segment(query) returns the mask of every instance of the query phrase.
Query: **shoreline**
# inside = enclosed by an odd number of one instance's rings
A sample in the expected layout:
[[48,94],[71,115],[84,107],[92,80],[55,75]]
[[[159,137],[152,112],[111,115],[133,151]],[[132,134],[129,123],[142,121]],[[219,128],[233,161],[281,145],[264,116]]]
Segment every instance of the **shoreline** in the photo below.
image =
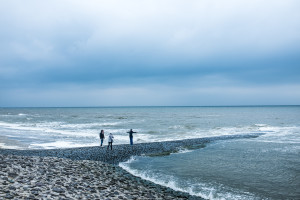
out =
[[151,156],[164,156],[177,151],[181,148],[203,148],[207,143],[220,140],[251,138],[257,137],[262,134],[249,134],[245,135],[237,135],[181,140],[150,143],[142,143],[131,145],[117,145],[113,146],[113,150],[106,150],[107,146],[101,147],[86,147],[65,149],[27,150],[0,149],[0,165],[1,171],[0,178],[0,197],[6,199],[59,199],[148,199],[203,199],[203,198],[174,190],[142,179],[131,174],[117,165],[121,162],[129,160],[131,156],[138,156],[142,155]]
[[73,160],[61,158],[49,157],[40,157],[8,155],[4,155],[0,154],[0,165],[1,171],[0,178],[0,199],[60,199],[64,200],[69,199],[163,199],[184,199],[197,200],[202,198],[190,195],[186,193],[175,191],[169,188],[155,184],[132,175],[127,172],[120,167],[98,161],[80,160]]
[[0,154],[9,155],[32,156],[47,157],[51,157],[66,158],[74,160],[88,160],[101,161],[107,163],[116,165],[121,162],[124,162],[128,160],[133,156],[148,155],[165,155],[171,153],[175,153],[181,149],[179,148],[202,148],[208,143],[216,141],[236,139],[255,138],[265,133],[249,133],[251,134],[237,135],[232,135],[212,137],[189,139],[169,141],[146,143],[139,143],[132,145],[127,144],[113,145],[113,150],[107,150],[107,145],[102,147],[98,146],[88,147],[68,148],[54,149],[23,150],[13,149],[0,149]]

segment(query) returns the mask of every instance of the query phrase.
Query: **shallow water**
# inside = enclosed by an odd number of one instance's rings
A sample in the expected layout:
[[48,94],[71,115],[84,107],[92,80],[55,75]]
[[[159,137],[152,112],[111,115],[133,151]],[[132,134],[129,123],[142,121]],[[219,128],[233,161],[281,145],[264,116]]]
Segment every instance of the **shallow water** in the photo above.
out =
[[204,148],[196,150],[182,150],[178,153],[160,157],[136,157],[129,161],[121,164],[123,168],[134,174],[164,185],[209,199],[300,199],[299,189],[300,149],[300,106],[267,106],[265,107],[143,107],[99,108],[0,108],[0,146],[7,148],[27,148],[31,149],[88,146],[99,145],[99,130],[104,129],[106,135],[111,132],[115,135],[115,144],[124,144],[129,143],[127,131],[131,128],[138,132],[134,136],[135,143],[230,135],[238,134],[261,133],[265,134],[257,138],[220,141],[211,142]]
[[176,190],[187,191],[191,194],[197,195],[209,199],[297,199],[300,195],[300,183],[299,176],[300,172],[299,145],[293,144],[289,144],[262,142],[258,139],[243,139],[228,141],[219,141],[208,144],[205,148],[162,157],[136,157],[126,162],[119,165],[133,174],[163,185],[168,186]]

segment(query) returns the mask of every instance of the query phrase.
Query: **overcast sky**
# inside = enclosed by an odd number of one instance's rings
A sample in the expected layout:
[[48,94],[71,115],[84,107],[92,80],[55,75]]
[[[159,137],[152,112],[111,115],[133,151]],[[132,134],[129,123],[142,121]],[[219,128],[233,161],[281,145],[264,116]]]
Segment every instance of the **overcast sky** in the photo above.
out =
[[31,0],[0,0],[0,106],[151,106],[160,105],[164,106],[183,105],[187,106],[228,105],[300,105],[300,0],[294,0],[188,0],[152,0],[101,1],[53,0],[49,1]]

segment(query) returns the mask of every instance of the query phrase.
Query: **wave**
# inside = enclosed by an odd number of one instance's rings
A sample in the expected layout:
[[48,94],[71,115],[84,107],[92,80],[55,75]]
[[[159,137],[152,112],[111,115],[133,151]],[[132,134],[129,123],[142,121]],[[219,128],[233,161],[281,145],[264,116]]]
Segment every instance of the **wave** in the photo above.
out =
[[[199,127],[190,129],[183,126],[178,125],[166,127],[166,130],[153,130],[149,131],[149,129],[135,129],[138,133],[134,135],[134,143],[158,142],[179,140],[201,138],[237,135],[256,134],[266,133],[258,139],[262,142],[291,143],[300,143],[300,127],[296,126],[285,127],[275,126],[271,126],[267,124],[252,124],[254,125],[243,126],[223,127],[203,128]],[[60,140],[72,138],[79,141],[79,144],[84,137],[86,142],[91,143],[94,141],[98,140],[99,135],[98,134],[101,129],[105,129],[105,134],[113,133],[115,136],[116,144],[126,144],[129,142],[126,125],[122,122],[117,122],[83,123],[69,123],[56,121],[52,122],[40,122],[34,123],[30,121],[21,123],[19,122],[13,123],[0,121],[0,131],[2,130],[3,135],[17,135],[21,136],[20,132],[26,132],[25,137],[22,133],[22,137],[27,138],[31,136],[42,137],[47,140],[50,136]],[[36,141],[33,138],[32,143]],[[172,130],[167,130],[171,128]]]
[[[38,134],[49,133],[60,135],[64,135],[76,137],[98,137],[98,130],[100,131],[101,126],[115,125],[119,123],[97,123],[75,124],[67,124],[60,122],[53,122],[31,123],[14,123],[0,122],[0,127],[2,128],[11,130],[16,131],[22,131],[37,132]],[[108,128],[108,131],[113,132],[115,132],[115,130],[109,130]],[[121,130],[121,131],[125,132],[125,130]],[[120,130],[119,128],[118,131],[120,131]]]
[[54,141],[56,142],[42,143],[36,143],[30,144],[28,148],[33,149],[40,149],[42,147],[44,149],[49,149],[64,148],[68,148],[85,147],[96,146],[100,144],[96,143],[92,143],[88,144],[77,143],[65,141]]
[[119,125],[122,123],[120,122],[107,122],[103,123],[83,123],[71,124],[61,123],[60,127],[61,126],[63,128],[79,129],[88,128],[96,128],[101,129],[103,127],[107,127]]
[[164,174],[158,173],[153,172],[148,170],[139,170],[131,168],[130,165],[135,162],[138,162],[139,158],[138,156],[132,156],[128,161],[120,163],[119,164],[120,167],[133,175],[149,181],[154,183],[160,185],[173,189],[173,190],[188,193],[191,195],[200,197],[206,199],[216,200],[235,199],[247,200],[250,199],[255,199],[255,196],[249,193],[248,194],[238,191],[232,190],[232,192],[225,192],[220,191],[220,186],[213,186],[212,184],[200,183],[196,183],[186,182],[183,187],[179,184],[180,180],[176,177]]
[[[184,148],[180,148],[176,154],[181,154],[193,152],[193,150],[191,150]],[[175,153],[171,153],[171,154],[175,154]]]
[[1,148],[6,149],[22,149],[22,147],[14,145],[9,145],[5,143],[0,143],[0,150]]
[[260,137],[260,142],[277,143],[281,143],[300,144],[300,127],[296,126],[287,126],[283,127],[273,126],[265,126],[260,128],[260,131],[268,133]]

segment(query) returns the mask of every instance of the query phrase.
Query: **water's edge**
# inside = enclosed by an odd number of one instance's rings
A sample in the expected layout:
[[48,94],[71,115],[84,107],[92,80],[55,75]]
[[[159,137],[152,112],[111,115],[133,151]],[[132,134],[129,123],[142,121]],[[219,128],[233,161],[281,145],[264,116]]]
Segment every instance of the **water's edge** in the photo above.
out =
[[181,147],[192,148],[196,146],[203,145],[210,142],[221,140],[237,139],[248,138],[256,138],[265,133],[249,133],[251,134],[236,135],[224,136],[201,138],[170,141],[147,143],[142,143],[131,145],[126,144],[118,145],[113,145],[113,150],[109,150],[105,147],[101,147],[97,146],[91,147],[69,148],[63,149],[51,149],[29,150],[2,149],[0,149],[0,154],[8,154],[26,156],[56,157],[61,158],[66,158],[74,160],[90,160],[106,162],[107,163],[117,165],[121,162],[124,162],[128,160],[133,156],[147,155],[162,154],[170,152],[176,152]]

